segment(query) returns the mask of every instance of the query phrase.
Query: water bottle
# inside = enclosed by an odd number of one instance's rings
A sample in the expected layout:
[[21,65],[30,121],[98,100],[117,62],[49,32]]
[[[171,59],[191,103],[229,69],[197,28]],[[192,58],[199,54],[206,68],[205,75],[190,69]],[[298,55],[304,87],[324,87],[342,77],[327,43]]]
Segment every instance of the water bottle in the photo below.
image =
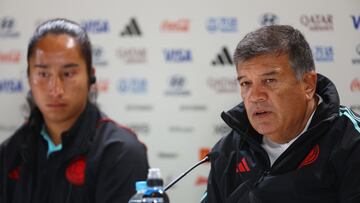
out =
[[161,178],[160,169],[156,168],[150,168],[148,172],[147,183],[147,189],[144,194],[143,197],[142,202],[145,203],[169,203],[169,199],[167,195],[163,189],[163,179]]
[[143,195],[147,188],[147,186],[146,181],[137,181],[135,184],[136,189],[136,193],[129,199],[128,203],[141,203],[143,198]]

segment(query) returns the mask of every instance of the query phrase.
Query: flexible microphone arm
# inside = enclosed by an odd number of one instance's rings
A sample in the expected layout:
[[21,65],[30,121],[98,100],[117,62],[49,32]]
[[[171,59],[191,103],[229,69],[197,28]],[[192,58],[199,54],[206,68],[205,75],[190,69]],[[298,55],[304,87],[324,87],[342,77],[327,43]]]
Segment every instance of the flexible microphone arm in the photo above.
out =
[[183,173],[178,177],[170,183],[164,188],[164,191],[166,191],[170,188],[180,180],[186,175],[193,170],[193,169],[202,164],[205,162],[209,161],[210,159],[209,155],[208,155],[200,161],[198,162],[193,166]]

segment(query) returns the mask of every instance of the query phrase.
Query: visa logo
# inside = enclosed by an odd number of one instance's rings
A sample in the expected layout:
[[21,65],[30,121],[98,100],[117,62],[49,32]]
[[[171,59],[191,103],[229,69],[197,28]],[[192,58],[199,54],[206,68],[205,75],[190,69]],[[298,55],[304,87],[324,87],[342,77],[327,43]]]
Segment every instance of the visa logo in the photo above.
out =
[[0,80],[0,92],[11,93],[21,92],[23,89],[23,84],[21,80],[5,79],[4,80]]
[[191,50],[179,49],[166,49],[162,52],[164,53],[165,60],[169,62],[188,62],[192,61],[192,54]]
[[360,16],[351,16],[352,18],[353,24],[355,29],[359,29],[360,25]]
[[82,26],[84,30],[89,33],[102,33],[109,32],[109,30],[110,30],[108,21],[102,20],[90,20],[88,21],[83,21],[81,24],[81,28]]

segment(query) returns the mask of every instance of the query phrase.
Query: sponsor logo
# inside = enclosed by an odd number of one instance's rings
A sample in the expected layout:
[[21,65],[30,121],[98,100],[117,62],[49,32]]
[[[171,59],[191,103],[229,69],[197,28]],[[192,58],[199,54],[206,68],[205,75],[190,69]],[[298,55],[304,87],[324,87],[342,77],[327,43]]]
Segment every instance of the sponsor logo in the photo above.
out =
[[98,46],[93,46],[92,51],[93,63],[96,67],[107,66],[108,64],[108,63],[104,58],[104,51],[102,47]]
[[233,65],[233,62],[229,52],[227,48],[225,47],[223,47],[220,52],[216,55],[215,59],[211,62],[213,64],[211,65],[218,66]]
[[356,30],[358,30],[360,26],[360,16],[356,16],[352,15],[351,17],[352,19],[353,25]]
[[210,153],[211,149],[212,148],[207,147],[203,147],[199,149],[199,160],[202,160],[203,159]]
[[324,15],[317,14],[313,15],[302,15],[300,18],[300,20],[301,24],[308,28],[309,30],[314,31],[332,31],[333,29],[333,16],[329,14],[328,15]]
[[166,32],[188,32],[190,29],[190,21],[191,20],[182,18],[182,19],[177,20],[175,21],[165,20],[165,21],[161,23],[160,28],[161,31]]
[[223,123],[221,124],[217,124],[213,126],[213,131],[214,135],[221,136],[227,135],[231,130],[231,128],[227,125]]
[[126,64],[133,64],[146,63],[147,59],[147,52],[145,48],[118,48],[116,52],[117,57],[121,60]]
[[146,123],[130,123],[125,126],[127,126],[131,129],[137,134],[142,135],[148,135],[146,134],[150,133],[150,128],[148,124]]
[[143,94],[147,92],[148,90],[148,82],[146,79],[142,78],[121,78],[123,79],[119,79],[117,85],[117,89],[120,94],[132,93],[133,94]]
[[211,77],[207,79],[207,85],[217,93],[237,93],[241,90],[239,90],[239,86],[237,81],[235,78],[221,77],[215,78]]
[[166,49],[163,51],[165,59],[168,62],[173,62],[177,63],[190,62],[192,61],[192,54],[191,50],[185,49]]
[[265,13],[261,16],[260,21],[261,26],[267,26],[274,25],[279,23],[279,18],[276,14],[272,13]]
[[95,91],[99,93],[107,93],[109,90],[110,83],[109,79],[97,79],[95,85],[94,84],[95,88]]
[[194,131],[194,128],[190,126],[169,126],[169,131],[173,133],[190,133]]
[[315,61],[320,62],[333,62],[334,60],[334,52],[333,47],[329,46],[314,46],[312,52],[313,50],[313,54]]
[[351,82],[350,89],[352,92],[359,91],[360,91],[360,80],[357,78],[356,78]]
[[1,80],[0,81],[0,93],[17,93],[22,92],[24,88],[23,85],[23,81],[19,79],[3,79]]
[[357,105],[351,105],[350,108],[354,111],[358,113],[360,113],[360,105],[356,104]]
[[239,161],[237,168],[236,166],[236,171],[237,173],[241,173],[250,172],[250,169],[248,164],[245,158],[246,157],[243,157],[240,162]]
[[178,154],[174,152],[159,152],[158,155],[159,158],[166,159],[176,159],[178,156]]
[[190,90],[186,88],[186,79],[184,76],[180,75],[174,75],[172,76],[171,76],[168,82],[169,87],[170,88],[165,91],[165,95],[172,96],[190,96],[191,94]]
[[20,36],[19,32],[15,30],[16,22],[15,18],[11,17],[4,17],[0,19],[0,37],[5,38],[15,38]]
[[207,110],[207,106],[198,104],[182,104],[179,106],[179,110],[182,111],[205,111]]
[[202,186],[207,185],[208,181],[208,178],[204,176],[198,176],[195,182],[195,185],[198,186]]
[[[352,60],[352,64],[356,65],[354,64],[360,64],[360,57],[354,57]],[[358,44],[355,49],[356,53],[360,56],[360,44]]]
[[122,37],[128,36],[133,37],[137,36],[138,37],[142,35],[142,33],[136,19],[135,18],[131,18],[129,23],[126,25],[125,26],[121,32],[120,31],[120,36],[124,36]]
[[21,55],[20,51],[16,50],[11,50],[13,51],[4,52],[0,52],[0,63],[6,63],[10,64],[10,63],[14,64],[18,64],[20,61],[20,55]]
[[89,33],[105,33],[110,31],[110,29],[109,22],[106,20],[85,20],[80,23],[81,27],[83,27],[84,30]]
[[206,25],[207,30],[211,33],[221,32],[224,33],[230,33],[237,32],[238,28],[237,18],[235,17],[212,17],[207,20]]
[[152,106],[148,104],[129,104],[127,105],[126,105],[125,109],[128,111],[151,111],[153,110],[153,106]]

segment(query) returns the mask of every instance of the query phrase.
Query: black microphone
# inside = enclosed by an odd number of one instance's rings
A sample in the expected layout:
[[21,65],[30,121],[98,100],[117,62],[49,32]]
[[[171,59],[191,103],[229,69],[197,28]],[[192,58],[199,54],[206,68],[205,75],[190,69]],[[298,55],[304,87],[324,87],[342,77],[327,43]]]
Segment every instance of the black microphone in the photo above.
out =
[[170,183],[164,188],[164,191],[166,191],[170,188],[185,176],[194,169],[198,166],[208,161],[210,161],[210,157],[211,158],[215,157],[218,153],[216,152],[212,152],[208,154],[207,154],[202,160],[198,162],[183,173]]

